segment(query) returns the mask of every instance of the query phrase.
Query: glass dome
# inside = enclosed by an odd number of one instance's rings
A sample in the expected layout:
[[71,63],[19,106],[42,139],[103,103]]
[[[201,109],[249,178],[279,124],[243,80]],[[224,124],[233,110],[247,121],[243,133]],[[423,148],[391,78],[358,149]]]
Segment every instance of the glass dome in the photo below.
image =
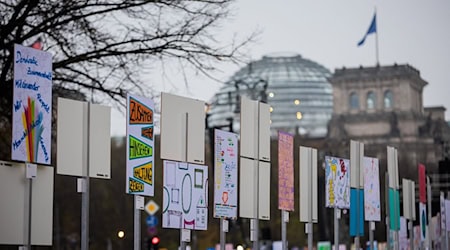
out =
[[236,72],[225,84],[212,99],[208,114],[208,127],[226,129],[238,132],[239,130],[240,96],[244,95],[252,99],[268,103],[271,108],[271,127],[272,135],[276,135],[278,130],[313,138],[325,137],[327,130],[327,123],[331,118],[333,106],[332,93],[332,88],[327,79],[331,74],[329,70],[317,63],[304,58],[297,54],[278,54],[265,55],[262,59],[250,63]]

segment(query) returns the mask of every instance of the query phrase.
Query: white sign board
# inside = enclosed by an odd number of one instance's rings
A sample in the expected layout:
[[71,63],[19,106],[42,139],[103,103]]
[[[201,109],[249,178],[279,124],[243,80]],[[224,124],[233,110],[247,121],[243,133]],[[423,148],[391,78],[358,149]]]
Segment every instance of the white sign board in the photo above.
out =
[[185,161],[196,164],[204,164],[205,124],[205,102],[166,93],[161,93],[161,159],[180,161],[185,162]]
[[214,191],[214,217],[218,218],[222,217],[227,218],[237,218],[237,195],[238,191],[237,187],[238,175],[238,136],[237,134],[215,129],[214,166],[215,180]]
[[154,196],[154,150],[154,105],[152,100],[134,95],[127,95],[127,132],[126,136],[127,140],[126,153],[127,164],[126,177],[126,193],[135,194],[150,196]]
[[163,179],[163,219],[162,228],[168,228],[202,230],[207,230],[208,208],[207,209],[208,187],[208,166],[191,164],[182,162],[168,161],[163,162],[164,166]]
[[240,119],[240,155],[252,159],[257,159],[265,161],[270,161],[270,105],[242,97],[240,106],[241,110]]
[[[27,238],[25,234],[28,222],[25,216],[25,209],[28,202],[28,186],[25,177],[25,164],[21,163],[13,163],[7,167],[4,162],[0,162],[0,195],[1,199],[0,206],[0,245],[4,244],[19,245],[26,244]],[[37,175],[32,181],[32,196],[31,200],[32,204],[31,219],[31,245],[44,245],[48,246],[52,245],[53,229],[53,198],[54,176],[54,168],[47,167],[40,165],[37,168]]]
[[14,88],[13,105],[13,109],[11,159],[19,161],[51,165],[51,140],[52,92],[52,57],[50,53],[23,46],[16,44],[14,48],[14,80],[13,84]]
[[[110,107],[62,98],[58,98],[57,140],[57,174],[76,176],[84,176],[88,175],[94,178],[111,179],[110,169],[111,153],[110,122]],[[86,164],[87,160],[89,161],[89,173],[87,173],[87,168]],[[89,145],[89,159],[87,157],[87,145]]]
[[300,146],[299,149],[299,176],[300,183],[299,198],[300,216],[299,218],[301,222],[309,222],[318,223],[318,189],[317,182],[318,184],[317,165],[317,149],[313,148],[306,147]]

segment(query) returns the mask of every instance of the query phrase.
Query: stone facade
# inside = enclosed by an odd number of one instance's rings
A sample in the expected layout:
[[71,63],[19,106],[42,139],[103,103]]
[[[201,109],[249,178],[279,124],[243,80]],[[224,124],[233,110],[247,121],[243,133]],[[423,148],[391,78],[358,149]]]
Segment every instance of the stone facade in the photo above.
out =
[[346,69],[347,68],[337,69],[330,79],[333,89],[334,110],[332,118],[328,126],[327,143],[328,153],[344,157],[349,155],[349,140],[356,140],[365,144],[365,156],[376,157],[380,159],[380,172],[384,173],[386,169],[386,146],[392,146],[398,149],[400,178],[406,178],[417,181],[417,164],[422,163],[426,165],[428,173],[437,173],[438,163],[444,156],[443,145],[448,145],[450,134],[449,126],[445,121],[445,107],[423,108],[423,89],[429,83],[422,79],[418,70],[409,65],[394,65],[390,66],[365,67]]

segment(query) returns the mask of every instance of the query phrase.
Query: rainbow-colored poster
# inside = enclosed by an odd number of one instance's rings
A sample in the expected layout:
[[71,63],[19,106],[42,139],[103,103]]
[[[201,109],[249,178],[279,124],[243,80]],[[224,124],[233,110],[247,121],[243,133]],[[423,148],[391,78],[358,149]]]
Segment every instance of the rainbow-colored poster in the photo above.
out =
[[13,116],[11,156],[12,160],[51,165],[51,127],[52,105],[52,57],[50,53],[16,44],[14,48],[14,74],[13,91],[14,91],[12,112]]

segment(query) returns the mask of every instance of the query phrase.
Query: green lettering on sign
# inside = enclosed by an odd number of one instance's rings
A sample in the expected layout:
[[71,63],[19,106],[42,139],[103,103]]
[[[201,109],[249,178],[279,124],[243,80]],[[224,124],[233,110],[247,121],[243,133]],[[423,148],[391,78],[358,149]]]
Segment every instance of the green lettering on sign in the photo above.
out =
[[153,155],[153,150],[151,146],[130,135],[129,138],[129,159],[134,159],[146,157],[149,157]]

